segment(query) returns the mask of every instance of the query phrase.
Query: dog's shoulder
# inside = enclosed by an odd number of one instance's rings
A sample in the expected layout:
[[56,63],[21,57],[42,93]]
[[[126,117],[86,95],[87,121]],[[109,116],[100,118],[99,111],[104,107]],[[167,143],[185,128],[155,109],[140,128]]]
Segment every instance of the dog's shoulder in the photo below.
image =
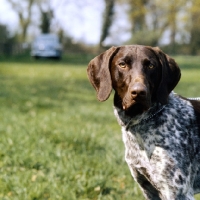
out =
[[[115,107],[115,114],[122,128],[123,140],[125,144],[126,153],[125,154],[125,158],[130,168],[135,168],[138,170],[145,169],[151,174],[151,169],[157,170],[154,164],[159,163],[164,166],[163,170],[166,174],[169,171],[177,171],[176,167],[182,170],[182,177],[186,176],[189,172],[184,166],[192,166],[193,170],[196,171],[198,167],[198,163],[200,159],[200,138],[196,121],[195,111],[191,102],[187,99],[185,99],[173,93],[169,95],[168,103],[164,106],[160,105],[155,106],[141,116],[136,117],[136,119],[130,119],[130,117],[125,115],[125,112]],[[141,173],[146,173],[141,171]]]
[[[114,109],[115,115],[119,123],[122,127],[122,129],[124,136],[122,137],[134,138],[136,143],[140,144],[140,148],[144,148],[146,151],[150,151],[149,147],[158,145],[165,149],[170,149],[173,151],[175,156],[176,148],[178,146],[180,151],[187,151],[191,153],[191,154],[198,151],[197,149],[200,143],[200,137],[197,119],[194,108],[190,100],[181,97],[173,93],[169,95],[168,103],[165,105],[155,105],[146,112],[141,115],[134,118],[133,119],[126,115],[124,111],[117,108]],[[190,145],[191,142],[194,145]]]
[[[136,116],[132,119],[128,114],[127,116],[125,111],[116,107],[114,107],[114,113],[117,119],[119,124],[127,128],[127,126],[131,127],[132,126],[144,126],[148,124],[149,129],[150,128],[155,128],[156,124],[159,126],[160,125],[164,124],[169,126],[174,123],[177,122],[181,125],[183,126],[195,123],[196,115],[195,113],[196,111],[200,113],[200,103],[196,105],[196,107],[194,107],[193,103],[189,100],[181,97],[172,92],[169,96],[168,103],[165,105],[158,104],[154,104],[149,110],[140,115]],[[195,108],[199,106],[198,109]]]

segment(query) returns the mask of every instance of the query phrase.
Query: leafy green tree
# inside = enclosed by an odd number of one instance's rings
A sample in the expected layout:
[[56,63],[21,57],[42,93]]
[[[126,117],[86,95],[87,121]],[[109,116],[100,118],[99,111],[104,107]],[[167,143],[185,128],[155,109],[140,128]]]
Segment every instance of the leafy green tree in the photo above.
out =
[[1,43],[5,42],[8,38],[8,31],[6,26],[1,24],[0,25],[0,43]]
[[129,5],[129,16],[130,22],[132,26],[131,31],[132,36],[129,42],[130,43],[135,43],[154,46],[158,45],[159,39],[161,37],[163,30],[160,25],[159,20],[161,14],[159,11],[159,6],[155,1],[143,0],[125,0]]
[[146,4],[147,6],[148,0],[128,0],[129,4],[130,4],[130,8],[129,12],[130,18],[132,25],[132,33],[137,32],[135,31],[140,31],[146,28],[146,22],[145,17],[147,13]]
[[189,10],[191,14],[190,17],[190,29],[189,27],[190,35],[190,40],[191,50],[191,54],[196,55],[198,52],[200,48],[200,25],[199,27],[200,21],[200,0],[193,0],[192,3],[192,5]]
[[16,38],[15,37],[11,37],[7,28],[6,25],[0,24],[0,55],[3,54],[7,56],[11,55],[12,53],[13,45],[14,45],[16,41],[15,42]]
[[135,43],[144,44],[154,46],[158,45],[161,38],[164,32],[167,31],[171,33],[169,39],[171,47],[172,53],[175,49],[176,39],[178,32],[178,16],[183,9],[185,5],[187,0],[177,0],[176,3],[171,0],[164,0],[160,1],[156,0],[122,0],[120,1],[129,4],[129,16],[130,22],[132,26],[131,32],[132,36],[131,40],[128,42]]
[[52,21],[53,15],[53,11],[49,10],[51,11],[48,11],[44,12],[46,11],[41,11],[41,21],[40,28],[42,33],[49,33],[50,31],[51,19]]

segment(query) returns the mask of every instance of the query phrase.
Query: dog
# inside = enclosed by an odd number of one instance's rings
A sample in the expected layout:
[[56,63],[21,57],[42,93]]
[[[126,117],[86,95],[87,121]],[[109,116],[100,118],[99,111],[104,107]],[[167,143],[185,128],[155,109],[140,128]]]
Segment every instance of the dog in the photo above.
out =
[[126,46],[113,47],[91,60],[87,69],[88,78],[95,89],[97,93],[97,97],[99,101],[104,101],[108,99],[112,90],[114,90],[114,113],[122,130],[122,136],[125,147],[125,159],[132,175],[134,179],[139,185],[144,195],[147,200],[194,200],[194,194],[200,193],[200,102],[196,100],[182,97],[174,93],[173,90],[179,81],[181,76],[180,69],[174,59],[170,57],[157,47],[153,47],[138,45],[124,45]]

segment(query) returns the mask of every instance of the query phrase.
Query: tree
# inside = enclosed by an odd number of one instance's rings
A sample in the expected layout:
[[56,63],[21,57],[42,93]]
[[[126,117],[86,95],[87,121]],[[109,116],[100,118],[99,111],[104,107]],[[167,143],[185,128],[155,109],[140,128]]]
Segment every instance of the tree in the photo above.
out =
[[8,31],[6,26],[2,24],[0,24],[0,43],[2,43],[6,41],[8,37]]
[[199,49],[200,49],[200,36],[199,38],[200,32],[200,26],[199,28],[200,20],[200,0],[193,0],[192,3],[192,5],[190,9],[191,17],[190,26],[191,24],[189,31],[190,29],[190,38],[191,50],[191,54],[195,55],[197,54]]
[[113,21],[113,17],[114,11],[115,0],[105,0],[106,6],[106,7],[103,18],[103,22],[101,34],[100,41],[100,47],[104,46],[103,45],[103,43],[109,34],[109,31]]
[[129,12],[130,18],[132,25],[132,33],[135,33],[136,31],[140,31],[146,28],[146,22],[145,17],[147,12],[146,5],[148,2],[148,0],[128,0],[130,5],[130,9]]
[[50,31],[51,19],[52,21],[53,15],[53,11],[49,10],[51,11],[48,11],[44,12],[46,11],[41,11],[41,21],[40,28],[42,33],[49,33]]
[[10,4],[11,4],[13,9],[17,14],[19,18],[19,22],[21,30],[20,39],[21,42],[25,42],[27,38],[27,32],[30,25],[33,24],[33,19],[32,21],[33,15],[33,11],[34,9],[38,11],[39,11],[41,18],[41,22],[40,27],[42,32],[45,33],[49,32],[50,31],[50,27],[51,21],[53,17],[53,9],[50,9],[50,1],[44,0],[8,0]]
[[54,16],[54,11],[51,7],[51,1],[45,0],[37,0],[36,4],[39,9],[40,13],[40,22],[41,22],[39,26],[42,33],[50,33],[50,28],[52,20]]
[[3,54],[9,56],[7,55],[11,55],[13,46],[15,42],[16,37],[15,39],[15,37],[11,37],[7,28],[6,25],[4,25],[0,24],[0,55]]
[[156,1],[142,0],[126,0],[126,1],[129,5],[129,16],[130,22],[132,26],[131,31],[132,36],[129,42],[130,43],[137,43],[147,45],[154,46],[158,45],[158,43],[161,33],[160,29],[158,28],[160,24],[158,21],[160,13],[159,12],[158,7],[155,2]]
[[[137,43],[154,46],[159,45],[160,40],[165,32],[168,31],[170,34],[169,39],[171,47],[172,54],[175,50],[176,42],[176,37],[178,34],[178,25],[179,15],[183,10],[183,9],[186,4],[187,0],[177,0],[175,4],[173,0],[161,0],[163,1],[155,0],[121,0],[129,5],[129,16],[130,22],[132,26],[131,32],[132,36],[131,40],[129,42],[133,43]],[[200,0],[196,0],[196,1],[200,1]]]
[[132,36],[129,42],[130,43],[136,43],[140,44],[153,46],[157,46],[159,42],[159,40],[163,32],[163,29],[161,28],[164,24],[165,23],[160,23],[160,17],[162,14],[159,9],[159,6],[155,0],[150,1],[148,0],[126,0],[126,1],[129,5],[130,9],[129,10],[129,16],[130,22],[132,26],[131,32]]
[[12,6],[13,10],[16,11],[17,14],[19,18],[20,28],[21,26],[22,31],[20,39],[21,42],[25,42],[26,41],[27,31],[29,26],[31,22],[32,12],[32,7],[34,3],[34,0],[24,0],[18,1],[12,0],[8,0],[8,1]]
[[167,1],[165,2],[167,13],[166,21],[167,23],[167,27],[170,31],[170,49],[171,53],[176,53],[176,43],[177,45],[176,37],[179,33],[178,28],[178,24],[181,23],[182,23],[178,17],[179,13],[183,11],[186,4],[186,0],[177,0],[175,4],[174,1]]

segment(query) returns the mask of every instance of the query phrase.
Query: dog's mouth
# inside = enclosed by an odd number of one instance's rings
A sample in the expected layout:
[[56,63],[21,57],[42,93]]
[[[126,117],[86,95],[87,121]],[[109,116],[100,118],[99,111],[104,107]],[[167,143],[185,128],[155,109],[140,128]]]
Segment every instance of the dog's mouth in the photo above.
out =
[[147,95],[142,97],[132,98],[131,95],[129,95],[127,94],[122,97],[116,92],[114,98],[114,105],[119,108],[120,108],[125,111],[126,114],[132,117],[133,117],[140,114],[144,113],[146,111],[151,107],[152,103],[150,96],[152,95]]
[[137,101],[137,100],[125,101],[122,102],[122,106],[123,110],[131,115],[136,115],[141,114],[146,111],[151,107],[151,101],[145,98],[146,99],[141,99]]
[[125,102],[122,103],[123,110],[127,110],[131,108],[133,106],[139,103],[135,102],[137,101],[133,101],[126,103],[128,102],[123,103]]
[[148,102],[137,102],[135,101],[128,104],[124,105],[123,106],[123,110],[128,110],[134,107],[138,107],[139,106],[144,108],[144,110],[148,110],[150,107],[150,103]]

